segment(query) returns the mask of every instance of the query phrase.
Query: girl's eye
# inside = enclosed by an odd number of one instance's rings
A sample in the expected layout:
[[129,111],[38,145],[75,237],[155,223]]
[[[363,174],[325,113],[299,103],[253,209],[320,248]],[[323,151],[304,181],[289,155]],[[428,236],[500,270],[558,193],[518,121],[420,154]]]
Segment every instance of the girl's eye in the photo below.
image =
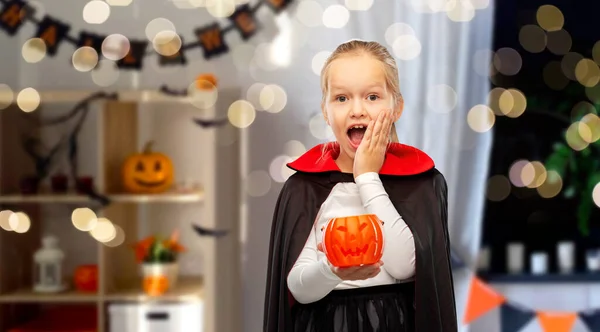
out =
[[346,101],[346,97],[344,96],[340,96],[336,98],[337,101],[342,102]]
[[376,101],[378,98],[378,96],[376,95],[369,95],[368,97],[370,101]]

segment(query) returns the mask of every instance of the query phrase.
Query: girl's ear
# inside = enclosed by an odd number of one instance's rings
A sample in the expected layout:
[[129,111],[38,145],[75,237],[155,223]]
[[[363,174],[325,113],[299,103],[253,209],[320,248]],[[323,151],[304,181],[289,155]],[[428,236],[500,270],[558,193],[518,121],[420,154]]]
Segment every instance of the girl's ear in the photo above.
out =
[[394,111],[394,122],[398,121],[401,116],[403,112],[404,106],[404,101],[402,97],[400,97],[400,98],[395,106]]
[[327,125],[330,125],[329,118],[328,120],[327,112],[325,106],[325,105],[322,101],[321,106],[322,114]]

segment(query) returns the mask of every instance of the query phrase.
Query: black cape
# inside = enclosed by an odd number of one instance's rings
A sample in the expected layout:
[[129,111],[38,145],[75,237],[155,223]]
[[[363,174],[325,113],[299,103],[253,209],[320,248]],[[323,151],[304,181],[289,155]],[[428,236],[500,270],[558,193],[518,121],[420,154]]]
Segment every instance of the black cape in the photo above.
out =
[[[393,142],[386,155],[385,162],[379,174],[392,203],[412,231],[415,244],[416,264],[415,285],[415,326],[417,332],[453,332],[458,331],[447,221],[447,185],[444,177],[435,167],[430,157],[416,148]],[[287,276],[303,249],[320,207],[336,184],[342,182],[354,182],[353,174],[341,173],[335,162],[340,147],[336,144],[318,145],[287,166],[297,171],[284,184],[275,207],[270,240],[263,328],[264,332],[292,332],[291,308],[295,302],[287,287]]]

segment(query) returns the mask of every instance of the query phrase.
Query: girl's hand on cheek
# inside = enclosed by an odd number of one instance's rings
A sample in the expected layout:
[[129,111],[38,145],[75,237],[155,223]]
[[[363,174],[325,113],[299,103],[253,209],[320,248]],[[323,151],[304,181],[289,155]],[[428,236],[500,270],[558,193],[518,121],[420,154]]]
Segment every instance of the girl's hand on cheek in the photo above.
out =
[[356,152],[354,160],[354,167],[353,172],[355,178],[364,173],[373,172],[379,172],[383,164],[389,141],[389,135],[393,121],[392,120],[392,109],[387,109],[380,112],[376,120],[372,120],[369,124],[362,140]]

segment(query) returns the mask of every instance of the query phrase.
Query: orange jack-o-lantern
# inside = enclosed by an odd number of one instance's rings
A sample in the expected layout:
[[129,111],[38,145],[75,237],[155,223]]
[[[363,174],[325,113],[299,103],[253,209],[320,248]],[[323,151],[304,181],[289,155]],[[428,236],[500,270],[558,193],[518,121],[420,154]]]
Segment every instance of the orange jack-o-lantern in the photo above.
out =
[[153,142],[147,143],[143,152],[134,154],[127,158],[123,165],[122,174],[124,189],[129,192],[133,193],[148,194],[164,192],[170,188],[174,179],[174,168],[169,157],[161,153],[155,152],[151,149]]
[[383,254],[384,240],[382,228],[382,222],[373,214],[367,214],[331,219],[323,229],[323,250],[332,265],[338,267],[347,267],[374,264],[380,261]]
[[167,277],[163,275],[152,275],[146,276],[143,280],[143,288],[146,294],[153,296],[159,296],[163,294],[168,290],[169,286],[169,282]]
[[98,287],[98,269],[97,265],[83,265],[76,268],[73,278],[76,289],[82,292],[96,292]]
[[213,74],[209,73],[204,73],[206,74],[201,74],[197,76],[196,81],[196,88],[200,90],[212,90],[216,88],[218,83],[217,77]]

